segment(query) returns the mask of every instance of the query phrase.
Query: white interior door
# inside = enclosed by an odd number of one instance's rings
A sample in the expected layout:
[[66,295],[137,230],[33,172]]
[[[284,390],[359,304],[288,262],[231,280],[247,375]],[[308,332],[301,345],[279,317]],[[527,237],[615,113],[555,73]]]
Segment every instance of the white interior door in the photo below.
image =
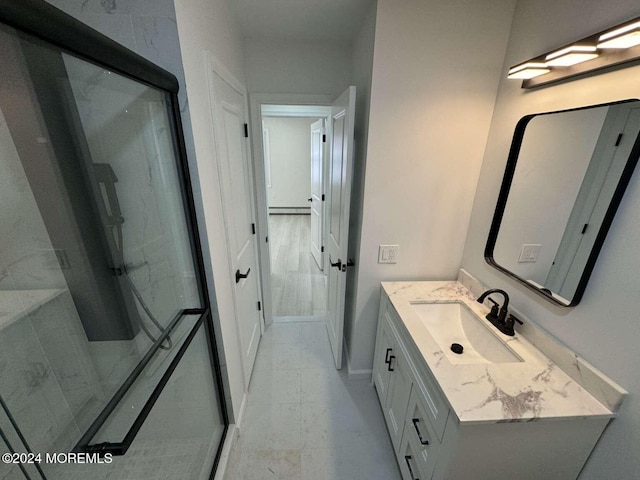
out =
[[601,226],[617,187],[636,139],[640,133],[640,108],[632,108],[625,103],[610,107],[594,153],[595,160],[591,161],[587,170],[553,263],[543,286],[565,298],[572,299],[583,272],[583,267],[587,263]]
[[324,121],[321,119],[310,125],[311,137],[311,222],[310,248],[312,255],[321,271],[323,269],[323,221],[324,211],[323,154]]
[[223,208],[230,259],[230,273],[232,281],[237,322],[243,357],[243,366],[245,377],[245,385],[249,383],[256,355],[261,332],[260,323],[260,312],[258,308],[259,292],[257,254],[254,231],[254,217],[252,201],[253,196],[251,178],[252,173],[248,157],[248,140],[245,136],[246,132],[245,107],[245,93],[240,85],[222,78],[215,70],[210,69],[210,81],[211,103],[213,114],[214,134],[222,192]]
[[353,163],[353,148],[355,101],[356,88],[352,85],[332,104],[331,152],[330,159],[328,200],[329,218],[327,246],[330,264],[328,275],[328,305],[327,328],[336,368],[340,369],[342,365],[342,356],[345,294],[346,290],[346,275],[350,200]]

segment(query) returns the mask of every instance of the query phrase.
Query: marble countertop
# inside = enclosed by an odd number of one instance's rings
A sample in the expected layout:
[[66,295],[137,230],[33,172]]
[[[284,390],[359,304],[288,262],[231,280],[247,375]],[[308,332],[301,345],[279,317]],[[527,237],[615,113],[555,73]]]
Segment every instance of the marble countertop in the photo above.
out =
[[0,331],[56,297],[66,291],[65,289],[35,289],[33,290],[0,290]]
[[[457,281],[417,281],[413,282],[383,282],[382,286],[400,317],[406,329],[441,388],[449,404],[461,423],[492,423],[592,417],[613,417],[614,413],[594,397],[519,333],[511,337],[502,334],[484,318],[490,308],[477,302],[471,292]],[[415,302],[428,303],[460,302],[465,304],[516,353],[522,358],[523,362],[503,363],[451,364],[444,353],[410,304]]]

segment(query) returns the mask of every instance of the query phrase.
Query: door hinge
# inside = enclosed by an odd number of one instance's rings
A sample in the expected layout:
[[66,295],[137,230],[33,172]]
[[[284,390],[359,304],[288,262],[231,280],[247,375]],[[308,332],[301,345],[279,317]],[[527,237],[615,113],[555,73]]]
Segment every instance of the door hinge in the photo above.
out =
[[265,242],[268,243],[269,239],[268,241],[268,236],[265,237]]
[[322,137],[322,142],[325,143],[326,143],[326,134],[323,134]]
[[321,253],[324,253],[325,248],[323,245],[321,248]]
[[261,311],[262,310],[261,306],[261,302],[259,300],[257,303],[257,307],[258,311]]
[[255,223],[252,223],[251,226],[252,230],[252,234],[255,235],[256,233]]
[[618,136],[614,146],[617,147],[621,142],[622,137],[623,139],[623,133],[620,133]]
[[325,201],[325,194],[322,194],[321,199],[323,201]]
[[588,222],[586,225],[585,223],[581,232],[581,234],[584,234],[587,230],[588,226]]
[[246,123],[244,123],[244,137],[247,138],[249,137],[248,130],[248,124]]

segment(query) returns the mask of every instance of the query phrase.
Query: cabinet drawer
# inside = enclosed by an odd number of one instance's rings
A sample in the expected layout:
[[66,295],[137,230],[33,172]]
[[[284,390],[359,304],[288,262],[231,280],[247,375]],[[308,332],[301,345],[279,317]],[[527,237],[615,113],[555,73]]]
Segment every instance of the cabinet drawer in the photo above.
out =
[[427,410],[417,390],[412,390],[408,405],[404,428],[404,435],[407,441],[411,444],[416,464],[425,478],[431,478],[435,465],[440,447],[440,442],[438,436],[434,431],[428,416]]
[[401,443],[400,449],[398,453],[398,462],[403,480],[430,480],[431,474],[422,470],[423,463],[420,459],[420,452],[405,434]]

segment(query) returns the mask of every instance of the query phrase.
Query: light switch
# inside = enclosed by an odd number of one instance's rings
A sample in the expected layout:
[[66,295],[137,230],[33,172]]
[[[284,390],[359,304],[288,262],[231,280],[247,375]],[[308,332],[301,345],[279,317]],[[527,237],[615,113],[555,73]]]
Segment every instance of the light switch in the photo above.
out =
[[393,264],[397,263],[399,254],[399,245],[380,245],[379,250],[378,263],[382,264],[383,263]]
[[520,254],[518,259],[518,263],[533,263],[537,262],[538,257],[540,253],[542,245],[540,244],[523,244],[521,248]]

